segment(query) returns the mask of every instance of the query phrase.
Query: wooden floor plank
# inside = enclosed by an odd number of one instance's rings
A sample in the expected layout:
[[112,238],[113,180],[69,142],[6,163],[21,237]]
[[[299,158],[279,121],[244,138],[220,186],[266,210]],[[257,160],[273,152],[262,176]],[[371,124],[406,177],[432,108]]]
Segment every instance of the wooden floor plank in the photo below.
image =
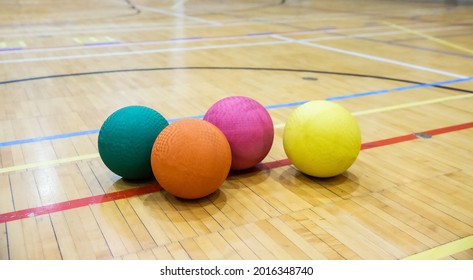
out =
[[[298,259],[312,259],[316,260],[321,259],[325,259],[325,257],[318,251],[311,246],[312,245],[295,232],[284,222],[280,219],[272,219],[268,222],[275,228],[283,235],[287,238],[287,240],[294,244],[296,248],[292,249],[291,251],[293,258]],[[283,245],[287,251],[289,246],[285,245],[284,246],[284,242],[277,242]]]
[[140,259],[137,253],[132,253],[121,257],[124,260],[138,260]]
[[23,221],[16,221],[8,223],[9,251],[9,255],[11,259],[22,260],[26,260],[28,256],[27,248],[25,239],[28,238],[24,236]]
[[197,235],[201,235],[206,234],[210,232],[209,228],[202,222],[200,218],[196,216],[194,212],[191,208],[186,206],[185,204],[181,203],[180,205],[176,205],[176,209],[180,214],[183,218],[189,225],[195,233]]
[[[432,188],[432,184],[428,182],[423,181],[405,185],[408,188],[403,188],[403,192],[410,195],[423,202],[431,206],[452,217],[457,219],[470,226],[473,226],[473,218],[471,218],[473,214],[473,207],[468,202],[463,199],[455,197],[455,195],[451,194],[447,196],[443,194],[438,193],[435,188]],[[469,194],[463,192],[463,196],[467,199]]]
[[162,193],[158,193],[149,197],[155,199],[155,203],[159,206],[166,215],[170,221],[174,224],[176,228],[179,232],[182,238],[190,238],[194,237],[198,234],[194,229],[183,216],[179,208],[174,205],[173,201],[167,200],[168,196],[166,196]]
[[219,232],[219,233],[225,240],[226,242],[232,246],[232,247],[241,258],[241,259],[246,260],[256,260],[258,259],[257,255],[253,252],[251,248],[249,248],[247,244],[237,236],[233,230],[229,229]]
[[458,236],[466,236],[473,231],[473,228],[460,220],[454,218],[436,209],[430,205],[420,201],[419,199],[409,195],[402,190],[405,188],[400,188],[395,190],[383,192],[383,195],[392,199],[409,208],[416,213],[425,217],[429,217],[429,220],[435,223],[441,227]]
[[181,241],[180,242],[181,245],[187,253],[192,260],[208,260],[209,258],[206,254],[204,250],[203,251],[197,242],[199,242],[198,241],[192,238],[188,238]]
[[275,255],[271,252],[251,233],[247,230],[246,226],[240,226],[242,227],[237,227],[232,229],[232,230],[253,252],[259,259],[266,260],[272,260],[277,259]]
[[155,255],[157,260],[172,260],[173,258],[169,251],[168,250],[165,246],[159,246],[153,249],[152,250],[154,254]]
[[[51,2],[40,6],[34,1],[0,2],[0,166],[0,259],[95,259],[134,260],[241,259],[261,260],[328,259],[399,259],[443,245],[473,234],[473,144],[473,104],[470,59],[472,6],[460,1],[453,7],[442,2],[354,0],[286,1],[269,4],[264,1],[182,1],[179,6],[167,1],[144,1],[133,3],[135,16],[124,16],[123,4],[96,1],[92,17],[89,1],[68,1],[59,8]],[[259,165],[245,170],[231,170],[219,190],[208,196],[193,200],[180,199],[163,190],[140,195],[131,194],[158,183],[153,177],[132,181],[114,173],[101,158],[99,149],[100,127],[113,112],[130,105],[142,105],[156,110],[171,123],[186,118],[200,119],[215,102],[233,94],[252,98],[267,108],[275,127],[272,147]],[[284,136],[285,122],[299,106],[310,100],[328,100],[342,106],[352,113],[359,126],[363,145],[357,159],[349,169],[332,178],[316,178],[303,174],[287,158]],[[468,249],[445,259],[471,259]],[[232,125],[236,128],[254,126],[252,121]],[[334,132],[341,121],[332,116]]]
[[[41,196],[41,190],[36,187],[37,182],[34,177],[32,172],[22,172],[20,173],[15,173],[10,175],[10,179],[11,193],[12,193],[15,210],[28,209],[28,208],[40,206],[42,202]],[[57,192],[52,185],[47,187],[50,190],[44,190],[47,192],[55,196]]]
[[144,249],[152,248],[156,246],[156,244],[148,231],[145,227],[140,219],[137,215],[133,208],[130,204],[128,200],[122,199],[124,200],[116,200],[116,204],[133,233],[136,237],[137,241],[139,242],[141,247]]
[[[250,209],[253,214],[259,218],[257,219],[263,219],[280,215],[280,213],[266,201],[261,197],[256,194],[253,190],[249,188],[240,180],[241,176],[231,176],[226,180],[229,181],[228,187],[225,190],[232,193],[244,206]],[[232,188],[236,188],[235,192],[231,192]],[[243,175],[244,178],[247,175]]]
[[361,259],[361,257],[352,250],[326,231],[321,227],[317,225],[314,221],[310,220],[305,220],[300,223],[309,230],[314,236],[310,241],[316,245],[322,253],[323,252],[327,259],[335,260],[344,259]]
[[132,231],[120,212],[115,202],[108,202],[97,205],[91,205],[92,212],[108,245],[113,256],[121,256],[143,250]]
[[[75,209],[64,212],[65,219],[67,223],[71,237],[77,250],[79,259],[88,259],[88,260],[96,258],[93,246],[94,246],[100,242],[93,243],[89,242],[88,231],[85,226],[81,221],[80,212],[85,211],[89,211],[89,209]],[[94,218],[87,214],[88,218]]]
[[223,256],[222,260],[241,260],[241,258],[237,252],[233,247],[232,244],[228,243],[222,236],[219,231],[208,235],[209,240],[219,249],[222,256]]
[[153,208],[149,209],[143,205],[142,201],[139,197],[134,197],[129,199],[129,203],[133,208],[143,225],[150,234],[157,245],[162,245],[167,244],[171,242],[171,240],[168,236],[163,226],[158,223],[156,218],[154,217]]
[[[235,207],[235,204],[228,201],[232,201],[234,199],[231,197],[227,197],[223,191],[219,191],[219,195],[214,198],[216,199],[211,199],[213,205],[217,210],[214,210],[224,214],[227,218],[234,225],[240,225],[248,223],[242,215],[241,216],[241,211],[237,208],[232,207],[232,203]],[[225,228],[233,226],[229,223],[225,222],[226,224],[221,226]],[[207,209],[214,209],[213,207],[211,208],[210,207]],[[222,197],[225,196],[225,198]]]
[[453,255],[452,258],[458,260],[473,260],[473,249],[469,249],[469,250],[464,251]]
[[307,202],[312,206],[317,206],[341,200],[342,198],[333,192],[328,188],[322,185],[315,179],[305,175],[298,170],[294,168],[283,168],[274,170],[274,174],[275,173],[279,175],[279,180],[283,183],[285,187],[299,197],[303,199]]
[[[292,259],[293,257],[290,252],[286,251],[284,245],[292,245],[286,238],[284,243],[279,244],[281,233],[278,233],[267,221],[263,220],[255,224],[248,224],[244,227],[255,238],[270,252],[274,255],[275,259],[283,260],[286,259]],[[273,234],[277,235],[273,240]]]
[[9,176],[4,174],[0,174],[0,213],[5,213],[14,211],[13,207],[13,203],[11,186],[10,185]]
[[111,259],[113,256],[108,243],[90,207],[85,207],[77,209],[78,214],[85,230],[85,235],[81,238],[86,238],[89,240],[88,244],[84,244],[84,246],[90,246],[94,254],[96,259]]
[[79,259],[79,254],[78,249],[75,244],[66,219],[64,212],[58,212],[50,215],[52,223],[61,254],[62,258],[66,260]]
[[210,197],[205,198],[200,201],[201,206],[216,223],[221,227],[217,230],[219,230],[223,228],[230,228],[235,226],[236,225],[232,220],[232,214],[235,214],[234,210],[230,209],[229,213],[230,212],[229,216],[228,216],[218,208],[216,206],[213,202],[216,199],[211,196],[213,196],[217,197],[221,194],[217,193],[217,194],[213,193]]
[[[252,210],[255,209],[257,213],[259,209],[252,204],[254,203],[248,202],[248,205],[242,203],[237,195],[240,192],[236,191],[228,191],[232,188],[222,186],[221,189],[223,193],[224,193],[226,197],[225,201],[221,201],[220,203],[215,205],[220,209],[222,209],[221,207],[225,205],[231,208],[239,216],[239,220],[238,225],[254,222],[258,220],[258,217],[254,214]],[[235,214],[232,215],[235,216]]]
[[[428,183],[430,188],[433,190],[431,195],[446,196],[445,199],[449,198],[454,199],[465,208],[470,209],[468,204],[464,204],[471,199],[473,195],[473,188],[469,186],[468,181],[473,176],[469,176],[463,170],[456,172],[447,174],[443,176],[439,176],[431,179],[424,180],[423,182]],[[443,186],[438,186],[435,182],[441,182]]]
[[190,258],[189,256],[181,245],[182,244],[176,243],[171,243],[167,245],[165,245],[165,246],[171,255],[175,260],[189,260]]
[[350,223],[348,219],[337,214],[331,208],[330,210],[318,208],[317,207],[312,209],[317,214],[324,218],[324,220],[315,221],[315,223],[331,234],[345,245],[353,250],[365,259],[391,259],[395,258],[395,252],[388,252],[386,248],[383,248],[385,245],[379,237],[377,238],[371,239],[373,236],[371,232],[361,229],[360,227],[352,228],[357,223]]
[[425,218],[418,213],[409,208],[409,205],[404,205],[383,195],[379,194],[373,194],[373,197],[386,205],[385,209],[389,211],[389,214],[395,217],[399,220],[423,234],[428,238],[423,238],[424,242],[430,242],[430,238],[431,239],[436,242],[436,246],[449,242],[449,241],[457,239],[456,236],[449,231],[437,225],[431,221]]
[[194,239],[196,243],[206,255],[208,259],[221,260],[225,259],[225,258],[221,251],[222,248],[219,248],[215,242],[215,241],[211,239],[211,235],[215,237],[213,234],[208,234],[210,235],[199,236],[195,238]]
[[145,250],[137,252],[138,258],[141,260],[156,260],[156,258],[151,249],[147,249],[149,250]]
[[405,232],[385,220],[380,218],[376,215],[364,210],[364,208],[353,202],[347,201],[346,203],[347,209],[351,215],[352,219],[357,221],[357,222],[384,239],[390,244],[403,248],[402,252],[396,249],[390,250],[392,253],[397,252],[396,257],[401,258],[407,255],[411,255],[417,252],[417,248],[423,244]]
[[389,210],[388,205],[384,204],[380,201],[370,197],[364,197],[362,198],[357,198],[353,199],[353,201],[373,214],[380,218],[385,222],[389,223],[410,236],[419,242],[416,248],[416,252],[417,251],[428,248],[428,246],[436,246],[438,243],[433,239],[420,231],[413,225],[412,226],[408,223],[406,223],[402,216],[391,215],[390,213],[395,212]]
[[7,225],[5,222],[4,224],[0,224],[0,259],[3,260],[8,260],[9,258],[9,252],[8,247],[9,245],[7,233]]

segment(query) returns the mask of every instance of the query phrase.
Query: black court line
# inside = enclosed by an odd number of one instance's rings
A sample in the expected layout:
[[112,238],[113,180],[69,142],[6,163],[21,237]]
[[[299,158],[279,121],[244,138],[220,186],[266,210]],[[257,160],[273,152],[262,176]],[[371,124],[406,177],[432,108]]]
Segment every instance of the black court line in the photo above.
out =
[[[255,71],[266,71],[285,72],[302,73],[321,74],[345,76],[386,80],[419,85],[427,85],[428,83],[404,79],[382,76],[365,74],[340,72],[316,70],[297,69],[287,68],[277,68],[255,67],[224,67],[205,66],[201,67],[175,67],[153,68],[144,68],[122,69],[87,72],[72,73],[66,74],[61,74],[24,78],[4,81],[0,81],[0,85],[35,81],[40,80],[63,78],[90,75],[97,75],[119,73],[148,72],[151,71],[166,71],[189,70],[232,70]],[[434,87],[453,91],[469,93],[473,93],[473,91],[469,90],[438,85],[431,85]]]

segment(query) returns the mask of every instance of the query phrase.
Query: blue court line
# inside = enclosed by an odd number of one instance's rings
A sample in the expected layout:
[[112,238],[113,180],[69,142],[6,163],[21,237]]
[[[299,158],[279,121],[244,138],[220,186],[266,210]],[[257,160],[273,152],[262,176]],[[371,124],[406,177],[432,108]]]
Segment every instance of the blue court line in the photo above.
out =
[[180,120],[192,118],[199,119],[203,119],[204,115],[193,115],[195,116],[190,116],[178,118],[168,119],[168,123],[172,123]]
[[264,107],[269,110],[269,109],[273,109],[289,107],[299,106],[309,101],[298,101],[300,102],[295,102],[280,104],[278,104],[266,106]]
[[356,98],[365,96],[381,94],[390,92],[392,90],[378,90],[376,91],[371,91],[367,92],[359,93],[348,95],[337,96],[326,98],[327,101],[341,100],[345,99]]
[[13,48],[0,48],[0,52],[7,51],[13,51],[22,50],[25,48],[21,47],[17,47]]
[[99,129],[94,129],[96,130],[91,130],[75,132],[69,133],[52,135],[48,136],[33,138],[24,139],[11,141],[4,142],[0,142],[0,147],[3,147],[16,145],[28,143],[44,141],[49,140],[54,140],[66,138],[69,138],[77,136],[82,136],[92,134],[97,134],[99,131]]
[[276,33],[273,32],[262,32],[258,33],[253,33],[245,34],[248,36],[257,36],[272,35]]
[[179,41],[192,40],[196,40],[204,38],[202,37],[185,37],[181,38],[173,38],[168,41]]
[[[356,39],[368,41],[372,42],[385,44],[407,48],[421,50],[431,52],[444,54],[454,56],[471,59],[473,58],[473,56],[460,53],[452,52],[445,51],[427,48],[426,47],[414,46],[405,44],[397,43],[402,40],[377,40],[372,38],[362,37],[356,37],[355,35],[354,39]],[[348,36],[349,35],[337,32],[331,32],[331,34],[346,36]],[[426,40],[428,39],[422,38],[410,38],[406,40]],[[439,38],[446,38],[449,36],[439,36]]]
[[[427,38],[419,37],[415,37],[403,39],[398,39],[385,41],[388,42],[402,42],[419,41],[423,41],[428,40]],[[471,30],[470,33],[466,33],[464,32],[460,34],[451,34],[439,36],[438,35],[434,37],[441,38],[450,38],[466,36],[471,36]]]
[[95,46],[110,45],[114,45],[121,44],[121,42],[118,42],[114,41],[112,42],[97,42],[89,43],[85,43],[84,46]]
[[381,94],[398,91],[402,91],[421,88],[437,86],[456,83],[464,82],[473,80],[473,77],[465,77],[467,78],[463,78],[450,80],[440,82],[420,84],[408,86],[399,87],[391,89],[385,90],[381,90],[365,92],[347,95],[337,96],[327,98],[324,100],[330,101],[348,99],[352,98],[356,98],[365,96]]
[[431,52],[437,53],[454,56],[470,59],[473,59],[473,56],[454,52],[445,51],[434,49],[423,47],[404,44],[392,41],[388,41],[378,40],[370,38],[359,38],[357,39],[362,39],[368,41],[377,43],[381,43],[405,48],[421,50]]
[[[367,96],[381,94],[392,92],[423,88],[463,82],[472,81],[473,77],[462,78],[438,82],[399,87],[391,89],[365,92],[353,94],[336,96],[327,98],[324,100],[329,101],[342,100]],[[3,147],[44,141],[61,139],[100,133],[98,128],[93,130],[89,130],[69,133],[52,135],[48,136],[24,139],[4,142],[0,142],[0,147]],[[273,109],[293,107],[303,105],[311,100],[305,100],[307,101],[302,101],[270,105],[264,107],[269,110]],[[185,117],[169,119],[169,123],[175,122],[182,119],[195,118],[202,119],[205,115],[194,115]]]

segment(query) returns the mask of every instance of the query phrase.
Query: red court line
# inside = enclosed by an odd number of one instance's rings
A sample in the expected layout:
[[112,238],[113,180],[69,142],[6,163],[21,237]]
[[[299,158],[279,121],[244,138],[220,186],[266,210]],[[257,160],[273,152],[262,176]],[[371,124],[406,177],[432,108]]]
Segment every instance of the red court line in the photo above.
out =
[[[162,189],[158,184],[134,188],[121,191],[88,197],[37,207],[0,214],[0,223],[5,223],[30,217],[53,213],[100,203],[122,199],[140,195],[148,194],[160,191]],[[361,150],[369,149],[418,139],[415,133],[366,143],[362,144]],[[469,122],[461,124],[425,131],[421,133],[432,136],[462,130],[472,128],[473,128],[473,122]],[[292,164],[288,159],[283,159],[270,162],[261,163],[256,166],[256,170],[268,170]]]
[[158,184],[134,188],[121,191],[77,199],[67,201],[43,206],[26,209],[2,214],[0,216],[0,223],[10,222],[15,220],[57,212],[77,208],[95,204],[107,202],[131,197],[141,195],[152,193],[159,191],[162,189]]
[[465,129],[472,128],[473,128],[473,122],[467,122],[469,123],[465,123],[447,127],[435,129],[423,132],[423,133],[431,135],[437,135],[452,132]]
[[[407,141],[413,140],[418,138],[415,133],[406,135],[375,141],[373,142],[363,143],[361,148],[362,150],[367,149],[388,145],[394,144]],[[446,127],[425,131],[418,134],[423,134],[433,136],[446,133],[453,132],[466,129],[473,128],[473,122],[465,123]]]
[[283,160],[278,160],[270,162],[262,163],[258,164],[256,167],[257,170],[267,170],[284,166],[290,165],[291,163],[289,159],[281,159]]
[[361,144],[361,150],[369,149],[383,146],[390,145],[403,142],[413,140],[418,138],[413,134],[409,134],[407,135],[401,136],[380,140]]

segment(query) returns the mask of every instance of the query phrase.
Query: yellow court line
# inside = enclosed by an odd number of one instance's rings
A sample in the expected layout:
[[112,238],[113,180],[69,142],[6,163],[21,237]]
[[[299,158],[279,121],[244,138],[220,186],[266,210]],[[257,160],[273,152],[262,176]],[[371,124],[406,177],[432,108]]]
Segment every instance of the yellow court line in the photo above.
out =
[[403,260],[438,260],[455,254],[473,248],[473,235],[442,245],[438,246],[420,253],[403,258]]
[[[467,98],[472,98],[473,94],[466,94],[462,95],[459,95],[416,102],[407,103],[398,105],[379,108],[361,111],[355,112],[352,114],[355,116],[365,115],[375,113],[384,112],[401,109],[436,103]],[[0,168],[0,174],[10,172],[28,169],[48,166],[72,162],[89,159],[98,158],[100,154],[95,153],[93,154],[88,154],[80,156],[41,162],[13,166],[4,168]],[[276,129],[285,127],[285,123],[275,124],[274,127]]]
[[0,169],[0,174],[10,172],[33,168],[42,167],[60,164],[73,162],[83,160],[95,158],[99,157],[99,153],[95,153],[93,154],[89,154],[73,157],[66,158],[62,159],[39,162],[21,165],[18,165]]
[[[466,94],[462,95],[458,95],[440,98],[423,101],[416,102],[412,102],[398,105],[384,107],[373,109],[365,110],[352,113],[352,115],[357,116],[365,115],[375,113],[391,111],[400,109],[404,109],[424,105],[439,103],[454,100],[469,98],[473,98],[473,94]],[[284,127],[285,123],[281,123],[276,125],[273,127],[276,129]]]
[[473,54],[473,50],[467,48],[456,44],[454,44],[445,40],[437,38],[427,34],[411,29],[391,23],[387,22],[382,22],[385,24],[403,31],[414,34],[419,36],[446,46],[467,52],[471,54]]
[[172,6],[172,10],[176,10],[178,7],[183,5],[187,0],[182,0],[178,2]]
[[424,101],[414,102],[407,103],[398,105],[384,107],[380,108],[372,109],[356,112],[353,113],[354,116],[357,116],[369,114],[380,112],[384,112],[413,107],[417,107],[418,106],[431,104],[454,100],[469,98],[473,97],[473,94],[466,94],[462,95],[457,95],[453,96],[434,99]]

